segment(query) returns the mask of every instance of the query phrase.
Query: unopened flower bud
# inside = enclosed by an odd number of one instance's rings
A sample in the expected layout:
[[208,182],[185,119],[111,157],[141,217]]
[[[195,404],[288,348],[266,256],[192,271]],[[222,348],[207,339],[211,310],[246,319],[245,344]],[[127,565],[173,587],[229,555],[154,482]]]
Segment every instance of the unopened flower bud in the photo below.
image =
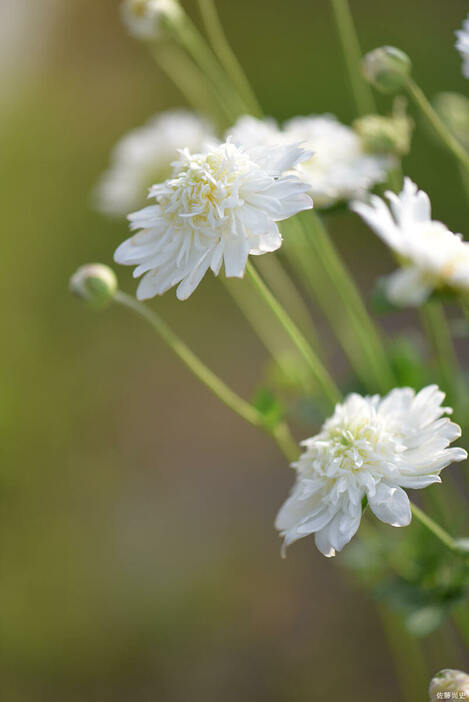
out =
[[356,120],[353,125],[356,132],[361,138],[364,150],[376,154],[404,156],[409,152],[413,126],[413,122],[406,115],[398,115],[387,117],[379,115],[367,115]]
[[443,699],[469,699],[469,675],[461,671],[452,669],[444,669],[435,675],[431,681],[429,688],[429,702],[437,702]]
[[130,34],[141,40],[150,41],[155,41],[165,34],[167,30],[181,19],[183,12],[179,4],[178,0],[123,0],[121,7],[121,11],[122,19]]
[[91,306],[97,309],[102,309],[111,303],[117,290],[117,279],[111,268],[102,264],[96,263],[92,263],[81,266],[70,279],[69,287],[72,292],[83,299]]
[[394,93],[404,88],[410,74],[412,65],[409,57],[402,51],[395,47],[389,46],[385,46],[376,49],[366,54],[363,59],[362,66],[364,74],[369,82],[382,92],[389,93]]
[[463,95],[457,93],[445,92],[437,95],[433,100],[434,107],[441,119],[452,133],[462,144],[465,148],[469,148],[469,99]]

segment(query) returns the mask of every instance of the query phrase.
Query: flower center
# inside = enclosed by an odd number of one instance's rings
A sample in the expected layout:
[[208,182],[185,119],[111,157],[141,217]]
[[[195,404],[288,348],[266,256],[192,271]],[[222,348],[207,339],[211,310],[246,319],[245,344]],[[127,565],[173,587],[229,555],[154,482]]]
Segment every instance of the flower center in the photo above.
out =
[[183,152],[184,160],[172,179],[159,186],[155,186],[152,191],[156,196],[162,214],[171,220],[172,225],[183,227],[189,226],[195,229],[207,229],[215,226],[221,221],[230,216],[230,211],[244,203],[240,193],[245,174],[252,170],[255,165],[245,154],[238,152],[236,154],[218,151],[207,154],[191,155]]

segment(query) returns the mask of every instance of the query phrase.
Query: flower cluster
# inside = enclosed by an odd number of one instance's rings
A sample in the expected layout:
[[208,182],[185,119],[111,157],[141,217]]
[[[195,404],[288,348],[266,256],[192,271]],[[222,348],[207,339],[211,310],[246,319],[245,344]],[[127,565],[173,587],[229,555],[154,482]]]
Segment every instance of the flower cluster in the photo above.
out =
[[293,491],[277,515],[276,526],[284,538],[285,547],[303,537],[314,533],[316,546],[327,557],[333,556],[350,541],[358,529],[361,520],[364,497],[377,518],[393,526],[407,526],[411,520],[411,511],[408,497],[403,488],[422,488],[440,481],[439,473],[450,463],[467,459],[467,452],[460,448],[448,448],[449,444],[461,435],[460,427],[443,416],[452,410],[440,406],[445,396],[436,386],[429,386],[416,394],[411,388],[397,388],[383,398],[377,396],[365,397],[355,394],[348,396],[344,403],[337,406],[332,417],[326,421],[319,434],[302,442],[304,451],[297,462],[293,463],[297,476]]
[[378,196],[371,196],[369,204],[354,202],[352,207],[391,248],[397,255],[402,263],[402,267],[388,278],[386,285],[387,295],[390,301],[397,305],[419,305],[426,300],[435,289],[448,288],[458,291],[469,292],[469,243],[462,240],[461,235],[452,233],[443,223],[431,219],[431,205],[427,194],[419,189],[410,179],[406,177],[402,192],[398,195],[392,192],[386,193],[391,208]]
[[148,41],[153,41],[159,38],[165,31],[165,23],[173,21],[180,16],[181,10],[177,0],[123,0],[121,7],[121,12],[122,20],[130,34],[141,40]]

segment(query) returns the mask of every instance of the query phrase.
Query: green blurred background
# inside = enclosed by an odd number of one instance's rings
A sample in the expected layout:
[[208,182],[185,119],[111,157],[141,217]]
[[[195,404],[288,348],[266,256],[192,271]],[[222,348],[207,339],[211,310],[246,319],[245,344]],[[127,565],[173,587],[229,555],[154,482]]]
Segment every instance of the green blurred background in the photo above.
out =
[[[90,192],[118,136],[160,110],[185,103],[137,42],[129,38],[119,23],[116,0],[0,0],[1,179],[3,312],[2,317],[0,426],[1,436],[0,529],[2,545],[0,596],[0,697],[7,702],[126,702],[160,700],[167,702],[358,700],[399,700],[392,661],[372,602],[336,564],[319,556],[310,538],[294,546],[284,562],[272,522],[293,478],[284,461],[269,441],[226,411],[182,369],[145,326],[117,308],[97,315],[81,306],[66,290],[70,273],[86,260],[111,262],[114,248],[126,235],[125,221],[110,222],[92,210]],[[328,110],[348,122],[355,116],[327,0],[220,0],[218,5],[228,33],[253,82],[266,112],[280,118]],[[391,3],[351,1],[364,51],[384,43],[399,45],[413,57],[415,77],[429,95],[441,90],[467,91],[453,37],[468,8],[463,0],[395,0]],[[217,281],[207,278],[188,302],[178,304],[172,291],[154,304],[207,361],[247,397],[259,385],[266,354]],[[469,231],[456,165],[419,127],[404,170],[431,193],[435,214],[456,231]],[[367,292],[376,276],[392,269],[392,259],[375,237],[352,216],[336,215],[329,221],[336,241]],[[465,664],[433,651],[434,669]],[[340,375],[344,363],[324,329],[331,360]],[[413,322],[405,314],[389,318],[391,332]],[[135,289],[128,270],[118,270],[123,288]],[[194,2],[184,6],[196,18]]]

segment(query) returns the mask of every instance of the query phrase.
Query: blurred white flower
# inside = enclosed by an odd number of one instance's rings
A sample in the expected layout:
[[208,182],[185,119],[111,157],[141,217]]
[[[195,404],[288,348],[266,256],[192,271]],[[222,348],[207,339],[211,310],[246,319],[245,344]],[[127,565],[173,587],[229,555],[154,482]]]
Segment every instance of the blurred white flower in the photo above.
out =
[[174,21],[180,16],[182,12],[177,0],[123,0],[121,7],[121,13],[122,19],[129,33],[139,39],[150,41],[158,39],[165,31],[164,23],[167,21]]
[[456,46],[463,60],[462,72],[465,77],[469,79],[469,14],[464,21],[461,30],[457,30],[455,33],[457,37]]
[[385,180],[387,172],[394,162],[390,157],[368,154],[364,151],[361,138],[351,128],[341,124],[333,115],[323,115],[293,118],[284,124],[281,130],[272,119],[260,120],[245,116],[241,117],[229,132],[235,142],[246,146],[300,143],[314,154],[311,158],[300,163],[297,168],[302,179],[310,185],[310,192],[316,207],[328,207],[338,202],[362,197],[377,183]]
[[257,255],[278,249],[281,244],[281,236],[276,223],[312,206],[311,198],[305,194],[308,188],[296,175],[282,175],[308,155],[297,145],[244,150],[229,141],[211,148],[204,153],[191,154],[188,148],[180,151],[179,161],[174,163],[173,177],[160,185],[152,186],[150,196],[156,199],[157,204],[130,215],[131,228],[142,230],[122,244],[115,253],[116,262],[128,265],[137,265],[133,276],[145,274],[137,289],[137,299],[146,299],[162,293],[177,284],[177,298],[185,299],[193,292],[209,268],[217,275],[224,260],[226,277],[243,277],[249,253]]
[[457,291],[469,292],[469,243],[462,241],[461,235],[453,233],[442,223],[431,219],[431,205],[427,194],[419,189],[409,178],[405,178],[402,192],[398,195],[391,192],[385,192],[390,204],[389,208],[383,199],[371,195],[371,204],[356,202],[352,203],[352,209],[359,214],[372,229],[394,250],[403,266],[386,280],[386,292],[390,301],[397,305],[419,305],[425,301],[435,289],[448,287]]
[[461,671],[453,669],[444,669],[434,676],[429,687],[429,702],[436,702],[442,699],[469,699],[469,675]]
[[460,427],[441,416],[452,411],[440,406],[445,394],[432,384],[418,393],[409,388],[396,388],[383,398],[376,396],[363,397],[357,394],[350,394],[342,404],[337,405],[333,416],[325,422],[319,434],[303,442],[304,452],[293,466],[298,474],[291,494],[280,510],[276,520],[276,527],[284,538],[284,546],[315,532],[316,547],[327,557],[333,556],[350,541],[358,529],[362,513],[362,501],[366,496],[370,508],[379,519],[393,526],[407,526],[412,519],[408,496],[402,488],[421,488],[440,481],[439,472],[452,462],[464,460],[468,455],[462,448],[446,448],[461,435]]
[[209,141],[215,141],[214,129],[207,120],[187,110],[173,110],[154,116],[143,126],[128,133],[116,144],[111,155],[111,163],[109,168],[102,176],[95,191],[95,199],[99,210],[111,215],[122,215],[144,204],[149,188],[156,182],[161,182],[170,176],[172,171],[171,164],[177,157],[179,148],[187,147],[192,151],[202,151]]

